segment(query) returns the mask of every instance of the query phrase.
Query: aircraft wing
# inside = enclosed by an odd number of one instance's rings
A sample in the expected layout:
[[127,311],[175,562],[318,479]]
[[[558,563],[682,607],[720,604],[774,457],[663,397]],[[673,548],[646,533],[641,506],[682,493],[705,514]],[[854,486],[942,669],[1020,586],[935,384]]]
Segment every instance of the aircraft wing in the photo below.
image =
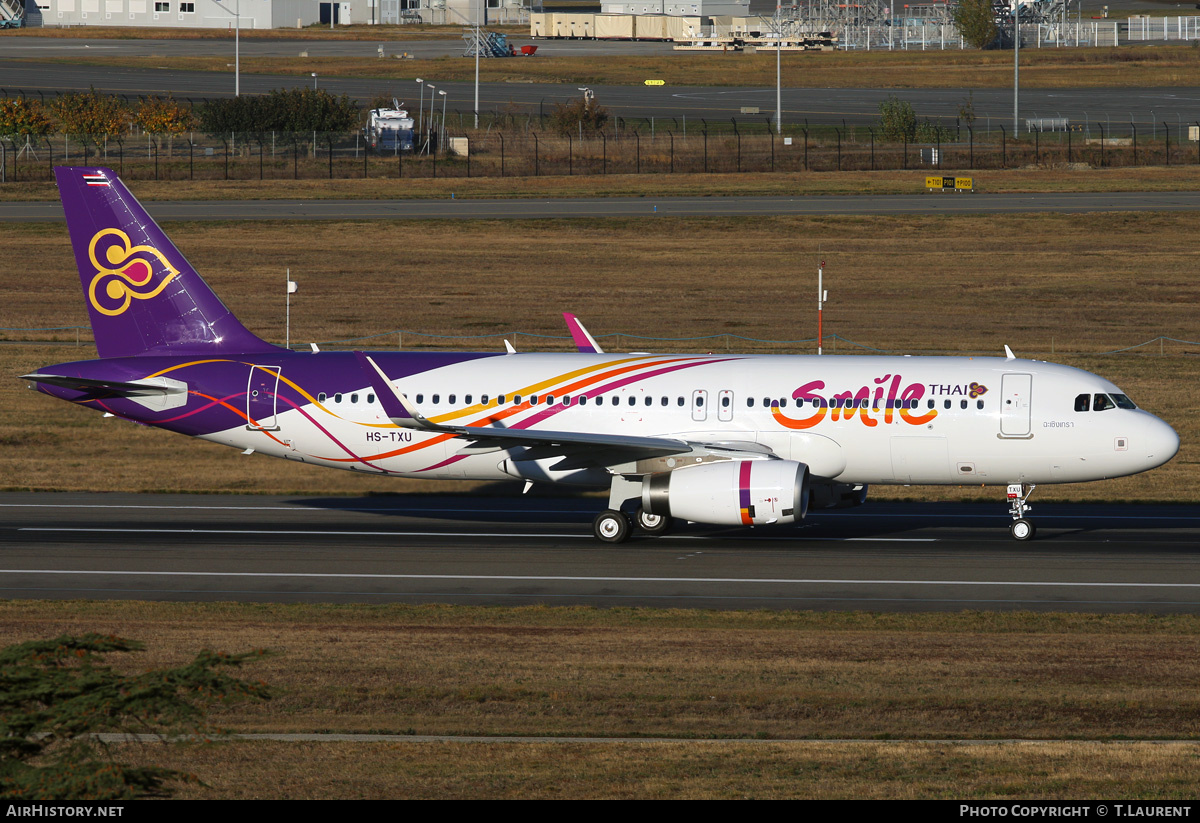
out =
[[355,352],[389,418],[398,426],[455,435],[478,441],[478,448],[468,447],[471,451],[483,451],[489,448],[536,447],[543,456],[577,454],[581,452],[594,452],[594,459],[587,462],[599,465],[609,465],[640,459],[691,452],[692,445],[682,439],[639,436],[494,427],[480,427],[437,424],[424,417],[392,383],[372,358],[361,352]]

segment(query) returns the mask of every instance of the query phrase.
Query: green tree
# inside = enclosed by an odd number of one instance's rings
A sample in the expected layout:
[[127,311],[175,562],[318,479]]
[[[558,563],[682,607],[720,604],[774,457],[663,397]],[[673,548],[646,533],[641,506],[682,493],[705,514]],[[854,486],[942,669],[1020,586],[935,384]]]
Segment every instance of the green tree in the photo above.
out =
[[994,18],[991,0],[959,0],[951,15],[952,20],[969,46],[982,49],[992,47],[997,41],[999,30]]
[[53,121],[40,102],[24,98],[8,98],[0,101],[0,136],[13,138],[29,136],[40,136],[50,133],[53,129]]
[[584,135],[593,136],[604,129],[609,119],[609,114],[605,108],[596,104],[594,100],[580,98],[567,103],[555,103],[550,116],[550,129],[561,136],[576,136],[582,131]]
[[128,131],[130,111],[123,101],[109,95],[101,94],[93,88],[87,92],[71,93],[59,96],[49,106],[58,119],[63,132],[79,139],[90,139],[97,142],[105,138],[119,137]]
[[179,103],[169,96],[164,98],[152,97],[145,100],[140,104],[134,115],[134,122],[144,131],[152,135],[169,137],[170,142],[167,156],[171,156],[174,138],[183,135],[195,127],[196,119],[189,107]]
[[886,140],[898,141],[906,139],[910,141],[916,137],[917,125],[917,119],[912,104],[893,95],[890,96],[878,106],[881,114],[880,127]]
[[259,137],[273,131],[299,133],[314,132],[345,132],[355,129],[360,118],[357,104],[346,95],[336,96],[322,89],[293,88],[284,90],[273,90],[266,95],[210,100],[199,106],[197,112],[202,130],[210,134],[219,135],[232,133]]
[[224,671],[265,653],[261,651],[230,655],[203,650],[189,664],[126,676],[105,663],[106,654],[140,651],[143,644],[111,635],[88,634],[22,643],[0,650],[0,797],[25,800],[122,799],[169,794],[166,781],[197,781],[196,776],[165,768],[125,766],[113,760],[111,747],[96,736],[101,733],[154,733],[167,736],[208,733],[206,711],[209,704],[241,698],[269,699],[265,684],[235,678]]

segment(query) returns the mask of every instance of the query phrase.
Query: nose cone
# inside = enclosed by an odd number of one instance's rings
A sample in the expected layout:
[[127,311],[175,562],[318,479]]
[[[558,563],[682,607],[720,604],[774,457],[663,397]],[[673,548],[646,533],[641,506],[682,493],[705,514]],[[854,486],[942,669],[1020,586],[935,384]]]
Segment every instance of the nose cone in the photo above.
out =
[[1169,424],[1159,418],[1148,415],[1136,442],[1136,450],[1145,462],[1144,470],[1151,469],[1166,463],[1177,454],[1180,444],[1179,436]]

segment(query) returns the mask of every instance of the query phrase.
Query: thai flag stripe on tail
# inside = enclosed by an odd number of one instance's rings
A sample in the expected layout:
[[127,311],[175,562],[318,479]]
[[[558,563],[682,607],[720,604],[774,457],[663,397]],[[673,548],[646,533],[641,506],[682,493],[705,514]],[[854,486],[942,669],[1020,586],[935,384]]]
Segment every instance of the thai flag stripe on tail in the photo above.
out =
[[110,186],[110,183],[104,175],[96,174],[84,174],[83,178],[88,186]]

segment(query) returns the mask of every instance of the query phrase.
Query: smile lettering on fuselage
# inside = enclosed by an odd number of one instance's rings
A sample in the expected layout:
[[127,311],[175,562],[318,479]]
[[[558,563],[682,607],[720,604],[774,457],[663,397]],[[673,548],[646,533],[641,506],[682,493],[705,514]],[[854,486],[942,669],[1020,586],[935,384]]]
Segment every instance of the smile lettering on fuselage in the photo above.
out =
[[825,389],[825,382],[821,380],[812,381],[797,388],[792,394],[798,405],[811,404],[814,410],[811,415],[797,419],[784,414],[776,404],[772,405],[771,412],[777,422],[789,429],[805,429],[814,427],[823,421],[828,413],[832,421],[857,419],[867,427],[877,426],[881,420],[878,416],[882,411],[882,422],[889,424],[893,422],[898,411],[899,420],[910,425],[921,425],[932,421],[939,413],[934,409],[923,414],[915,414],[915,408],[926,392],[926,384],[911,383],[901,388],[903,376],[887,374],[872,380],[873,385],[827,394],[818,393]]

